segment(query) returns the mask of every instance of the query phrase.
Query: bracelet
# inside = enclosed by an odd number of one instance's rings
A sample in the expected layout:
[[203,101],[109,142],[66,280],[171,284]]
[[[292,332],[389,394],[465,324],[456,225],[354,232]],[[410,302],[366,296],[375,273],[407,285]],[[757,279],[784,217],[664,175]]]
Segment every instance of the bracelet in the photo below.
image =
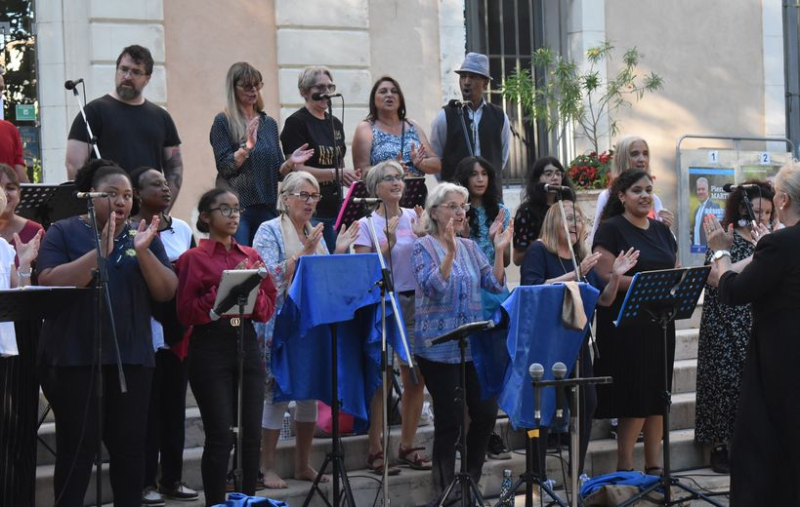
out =
[[18,269],[17,271],[18,277],[25,278],[30,278],[32,275],[32,268],[29,268],[27,272],[22,271]]

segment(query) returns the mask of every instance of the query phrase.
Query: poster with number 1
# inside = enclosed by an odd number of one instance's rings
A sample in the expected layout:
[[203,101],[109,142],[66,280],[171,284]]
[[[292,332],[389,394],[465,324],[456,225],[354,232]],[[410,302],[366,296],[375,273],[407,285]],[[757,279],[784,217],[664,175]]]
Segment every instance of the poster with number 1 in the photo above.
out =
[[703,217],[712,213],[719,221],[723,218],[727,193],[723,190],[723,186],[728,183],[734,183],[736,170],[732,167],[689,167],[689,175],[690,197],[689,196],[691,253],[704,255],[707,249],[705,232],[702,226]]

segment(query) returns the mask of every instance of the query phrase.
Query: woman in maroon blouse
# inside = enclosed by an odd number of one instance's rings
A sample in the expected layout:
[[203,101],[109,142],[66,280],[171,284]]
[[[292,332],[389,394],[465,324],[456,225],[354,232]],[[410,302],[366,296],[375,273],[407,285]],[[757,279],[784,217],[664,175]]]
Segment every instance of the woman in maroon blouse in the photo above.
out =
[[[31,241],[38,231],[43,230],[43,226],[34,221],[22,217],[16,214],[16,209],[20,201],[20,183],[19,178],[15,170],[11,167],[5,164],[0,164],[0,186],[6,195],[7,201],[7,205],[0,215],[0,236],[7,240],[10,244],[16,248],[14,233],[17,233],[23,243],[27,243]],[[15,261],[18,267],[19,264],[18,257]]]
[[209,234],[209,239],[200,240],[199,246],[189,250],[180,257],[176,265],[179,281],[177,300],[178,318],[184,326],[193,326],[188,356],[189,380],[200,410],[206,437],[201,468],[206,505],[210,506],[225,502],[226,475],[230,453],[234,443],[234,435],[231,429],[236,423],[236,395],[238,383],[237,346],[240,324],[245,330],[242,411],[242,493],[255,495],[259,461],[261,415],[263,407],[265,375],[263,360],[252,321],[267,322],[274,312],[277,293],[271,277],[266,277],[261,284],[253,313],[239,320],[223,316],[218,318],[212,311],[222,270],[259,268],[264,265],[256,250],[237,244],[233,237],[238,227],[241,209],[237,195],[226,189],[213,189],[202,195],[198,206],[199,216],[196,229]]

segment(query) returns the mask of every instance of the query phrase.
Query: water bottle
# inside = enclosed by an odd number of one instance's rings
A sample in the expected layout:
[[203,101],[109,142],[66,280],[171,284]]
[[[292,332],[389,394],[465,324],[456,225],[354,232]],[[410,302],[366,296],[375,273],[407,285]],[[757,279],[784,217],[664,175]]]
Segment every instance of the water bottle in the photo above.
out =
[[279,437],[280,440],[284,440],[289,439],[293,437],[292,424],[291,426],[292,419],[290,414],[287,410],[284,415],[280,432]]
[[505,499],[498,505],[501,507],[514,507],[515,503],[515,499],[513,493],[511,493],[512,488],[513,484],[512,479],[512,471],[506,468],[503,472],[503,478],[500,491],[500,497]]

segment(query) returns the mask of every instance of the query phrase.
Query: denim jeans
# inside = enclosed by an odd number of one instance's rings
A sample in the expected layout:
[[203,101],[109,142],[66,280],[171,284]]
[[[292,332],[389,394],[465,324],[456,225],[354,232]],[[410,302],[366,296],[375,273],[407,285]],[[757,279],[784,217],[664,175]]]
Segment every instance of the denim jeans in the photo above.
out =
[[233,237],[239,245],[251,246],[255,235],[260,225],[264,222],[277,217],[277,212],[274,204],[257,204],[249,206],[243,210],[241,214],[238,228]]

